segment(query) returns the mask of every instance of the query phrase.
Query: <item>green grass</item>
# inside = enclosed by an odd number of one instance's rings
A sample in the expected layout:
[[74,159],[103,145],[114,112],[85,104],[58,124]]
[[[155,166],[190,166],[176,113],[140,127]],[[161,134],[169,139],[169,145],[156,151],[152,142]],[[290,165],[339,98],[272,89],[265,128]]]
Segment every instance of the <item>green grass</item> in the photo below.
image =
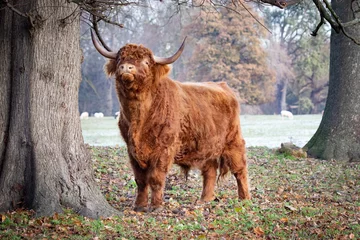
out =
[[163,210],[156,213],[137,213],[132,210],[136,191],[136,186],[128,161],[125,148],[113,147],[92,147],[91,150],[95,176],[102,192],[112,206],[121,211],[122,215],[109,218],[92,220],[78,215],[70,210],[64,208],[64,213],[47,217],[35,218],[33,212],[20,209],[16,211],[0,214],[0,239],[179,239],[221,239],[360,239],[360,183],[360,164],[329,161],[321,161],[313,159],[295,159],[275,154],[275,150],[262,147],[248,149],[249,173],[252,201],[238,201],[235,180],[232,176],[220,182],[216,189],[217,201],[204,204],[198,201],[201,194],[202,183],[200,174],[191,173],[187,182],[174,165],[167,178]]
[[82,131],[85,143],[87,143],[93,146],[117,146],[115,145],[123,146],[125,145],[121,137],[120,138],[120,133],[117,125],[117,121],[114,117],[110,117],[98,118],[91,117],[88,119],[81,119]]
[[276,147],[280,147],[280,144],[284,142],[292,142],[298,146],[302,147],[312,136],[316,131],[321,121],[322,115],[294,115],[294,119],[283,119],[278,115],[241,115],[241,126],[243,133],[243,135],[248,147],[253,146],[265,146],[273,148]]
[[[241,123],[243,135],[246,141],[246,147],[255,146],[280,147],[281,142],[292,142],[298,146],[302,147],[310,139],[317,129],[321,120],[322,115],[295,115],[293,119],[283,119],[278,115],[241,115]],[[118,129],[117,122],[113,117],[97,118],[90,117],[89,119],[82,120],[82,125],[84,140],[87,143],[93,146],[124,146],[124,142],[123,142]]]

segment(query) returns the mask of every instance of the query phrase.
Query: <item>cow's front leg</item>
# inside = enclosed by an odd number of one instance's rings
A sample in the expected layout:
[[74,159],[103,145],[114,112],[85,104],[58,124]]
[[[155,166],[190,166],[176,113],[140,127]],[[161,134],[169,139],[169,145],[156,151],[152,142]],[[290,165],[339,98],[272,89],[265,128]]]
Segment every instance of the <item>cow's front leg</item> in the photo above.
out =
[[150,211],[154,211],[160,208],[162,204],[164,191],[165,184],[166,174],[165,172],[161,172],[155,169],[154,169],[152,173],[152,175],[149,180],[151,191],[151,207]]
[[155,165],[151,169],[148,176],[149,178],[149,183],[151,190],[151,207],[150,211],[155,211],[162,208],[161,207],[164,193],[165,183],[167,173],[170,167],[171,162],[170,162],[169,158],[165,158],[158,160]]
[[217,160],[209,160],[204,166],[201,170],[202,170],[203,182],[203,189],[201,197],[201,201],[208,202],[214,200],[215,198],[214,190],[216,181],[217,171],[218,165]]
[[134,158],[130,156],[130,160],[133,171],[135,176],[135,180],[137,185],[137,195],[136,197],[134,211],[138,211],[145,212],[147,211],[148,199],[148,191],[149,185],[147,180],[148,170],[146,169],[142,169]]

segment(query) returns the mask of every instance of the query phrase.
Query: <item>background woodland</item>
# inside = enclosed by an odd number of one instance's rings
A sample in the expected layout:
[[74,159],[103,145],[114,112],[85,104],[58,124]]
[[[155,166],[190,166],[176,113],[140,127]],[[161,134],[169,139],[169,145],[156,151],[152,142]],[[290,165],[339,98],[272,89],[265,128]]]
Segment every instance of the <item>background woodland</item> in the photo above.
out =
[[[123,24],[123,28],[108,24],[100,24],[99,29],[104,40],[112,50],[117,50],[127,43],[138,43],[150,48],[157,56],[168,56],[175,52],[183,39],[187,36],[186,48],[180,59],[173,65],[172,76],[175,80],[199,82],[212,81],[226,81],[237,93],[242,106],[242,114],[279,114],[281,110],[289,110],[296,114],[310,114],[321,113],[324,109],[328,87],[330,28],[326,26],[320,29],[316,37],[309,35],[319,20],[319,15],[311,2],[305,1],[284,10],[249,5],[245,8],[238,7],[235,11],[225,8],[216,9],[212,7],[193,8],[163,3],[154,2],[148,7],[122,7],[115,20]],[[91,42],[89,31],[89,16],[83,13],[81,29],[81,46],[85,60],[82,65],[82,80],[79,93],[79,113],[86,111],[90,113],[101,112],[108,116],[120,110],[112,79],[107,79],[102,68],[106,60],[96,52]]]

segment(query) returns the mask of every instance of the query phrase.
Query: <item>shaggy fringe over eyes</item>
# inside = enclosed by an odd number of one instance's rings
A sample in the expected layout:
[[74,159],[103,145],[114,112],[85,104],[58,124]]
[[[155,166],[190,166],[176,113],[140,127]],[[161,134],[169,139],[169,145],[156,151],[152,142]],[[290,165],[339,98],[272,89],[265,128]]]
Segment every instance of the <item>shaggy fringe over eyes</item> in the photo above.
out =
[[121,48],[119,52],[120,56],[120,58],[122,61],[141,60],[145,58],[145,57],[149,57],[152,64],[154,64],[155,63],[152,57],[150,57],[154,54],[150,50],[141,45],[131,44],[126,44],[125,46]]

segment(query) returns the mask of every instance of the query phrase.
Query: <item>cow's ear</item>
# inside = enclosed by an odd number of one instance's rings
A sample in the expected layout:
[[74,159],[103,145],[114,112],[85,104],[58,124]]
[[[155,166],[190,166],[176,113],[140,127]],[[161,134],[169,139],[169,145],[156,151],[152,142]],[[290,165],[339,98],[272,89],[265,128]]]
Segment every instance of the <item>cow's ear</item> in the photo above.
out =
[[163,76],[167,76],[170,73],[171,67],[172,66],[168,65],[155,64],[155,68],[154,69],[156,78],[160,78],[159,79],[163,77]]
[[116,71],[116,61],[113,59],[111,59],[105,64],[104,69],[105,73],[110,77],[114,75]]

